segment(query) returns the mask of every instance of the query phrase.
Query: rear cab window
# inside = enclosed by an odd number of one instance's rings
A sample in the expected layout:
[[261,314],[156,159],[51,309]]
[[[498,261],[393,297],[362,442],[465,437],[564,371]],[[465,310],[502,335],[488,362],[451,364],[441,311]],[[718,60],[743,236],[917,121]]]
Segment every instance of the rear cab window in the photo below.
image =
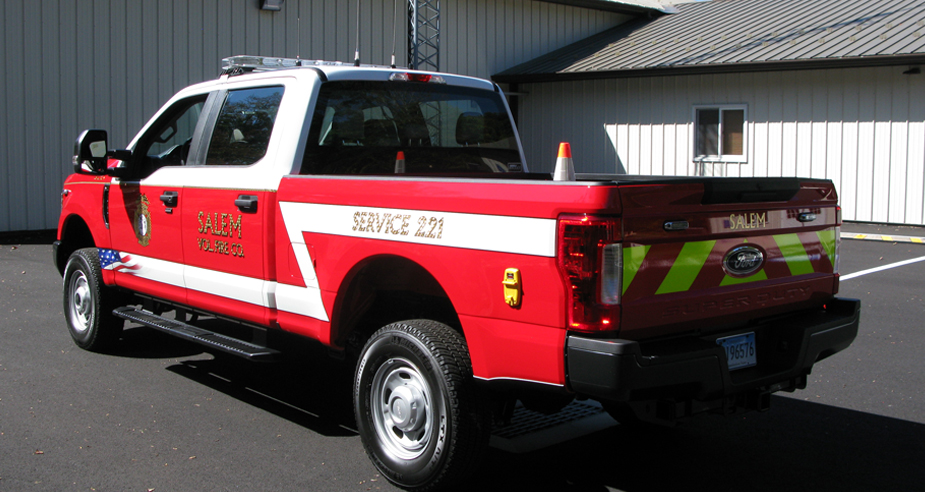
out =
[[284,91],[280,86],[241,89],[228,91],[221,109],[217,117],[205,161],[205,165],[238,166],[248,166],[265,157]]
[[[395,82],[336,82],[322,84],[309,135],[301,170],[302,174],[444,174],[448,175],[523,172],[523,167],[516,137],[501,95],[496,92],[438,84]],[[395,161],[405,160],[400,166]]]

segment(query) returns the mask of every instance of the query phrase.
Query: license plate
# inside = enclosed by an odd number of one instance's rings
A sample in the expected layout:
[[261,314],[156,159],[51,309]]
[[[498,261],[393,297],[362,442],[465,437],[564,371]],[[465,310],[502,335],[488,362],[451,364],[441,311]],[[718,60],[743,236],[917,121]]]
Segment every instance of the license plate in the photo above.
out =
[[741,369],[757,365],[755,336],[754,332],[746,334],[723,338],[716,340],[717,344],[722,346],[726,352],[728,369],[732,370]]

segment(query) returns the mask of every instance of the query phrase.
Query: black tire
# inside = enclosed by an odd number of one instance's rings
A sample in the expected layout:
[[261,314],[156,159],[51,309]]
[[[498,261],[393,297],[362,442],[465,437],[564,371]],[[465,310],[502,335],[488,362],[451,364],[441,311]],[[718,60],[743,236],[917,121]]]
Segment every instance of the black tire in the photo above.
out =
[[112,310],[120,305],[118,301],[123,297],[118,292],[102,283],[98,252],[97,248],[83,248],[72,253],[65,267],[64,278],[63,306],[69,332],[77,345],[84,349],[92,351],[103,351],[112,347],[119,338],[124,324],[123,320],[112,315]]
[[411,490],[431,490],[452,482],[470,473],[487,445],[490,432],[490,414],[472,387],[472,373],[470,360],[463,337],[447,325],[429,320],[410,320],[387,325],[372,335],[365,345],[357,365],[354,382],[354,408],[357,426],[365,449],[372,462],[385,477],[396,485]]

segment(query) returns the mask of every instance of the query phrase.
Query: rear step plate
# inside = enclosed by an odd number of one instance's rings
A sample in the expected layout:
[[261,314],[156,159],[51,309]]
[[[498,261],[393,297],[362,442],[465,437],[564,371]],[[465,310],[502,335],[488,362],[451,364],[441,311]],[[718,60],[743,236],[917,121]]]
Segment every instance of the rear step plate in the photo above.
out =
[[279,352],[270,348],[193,326],[183,322],[166,318],[131,307],[122,307],[114,310],[113,315],[173,335],[186,340],[192,341],[213,349],[255,361],[265,361],[272,360]]

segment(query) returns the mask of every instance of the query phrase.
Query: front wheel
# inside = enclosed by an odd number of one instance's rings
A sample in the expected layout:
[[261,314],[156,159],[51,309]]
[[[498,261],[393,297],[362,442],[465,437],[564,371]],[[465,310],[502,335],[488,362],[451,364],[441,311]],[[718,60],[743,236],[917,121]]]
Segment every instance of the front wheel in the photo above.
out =
[[431,490],[466,475],[474,466],[487,444],[490,431],[490,415],[473,390],[471,365],[465,343],[461,335],[446,325],[428,320],[411,320],[388,325],[374,333],[363,349],[356,371],[354,389],[354,407],[357,425],[365,449],[371,460],[384,476],[397,485],[412,490]]
[[76,344],[82,348],[93,351],[101,351],[111,347],[119,338],[124,322],[111,314],[113,309],[118,307],[118,292],[102,283],[98,251],[95,247],[76,250],[69,258],[64,273],[63,307],[69,331]]

